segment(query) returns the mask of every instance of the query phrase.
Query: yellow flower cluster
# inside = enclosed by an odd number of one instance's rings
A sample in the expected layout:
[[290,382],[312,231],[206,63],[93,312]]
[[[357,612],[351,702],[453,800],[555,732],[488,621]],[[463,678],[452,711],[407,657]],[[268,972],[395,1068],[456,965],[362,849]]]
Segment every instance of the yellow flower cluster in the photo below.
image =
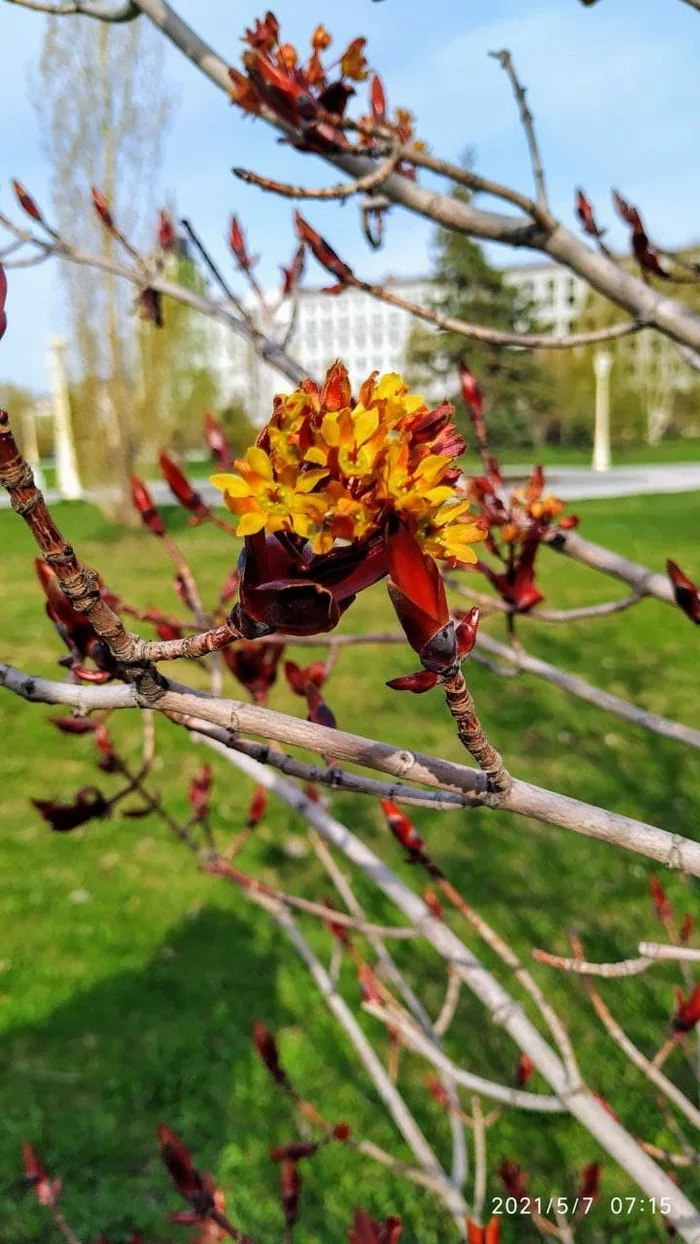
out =
[[452,424],[453,409],[446,404],[432,412],[420,396],[410,395],[399,374],[372,375],[362,384],[356,404],[353,400],[346,368],[335,362],[321,388],[308,380],[293,394],[276,396],[272,418],[243,458],[235,462],[235,473],[214,475],[211,482],[224,493],[225,504],[238,518],[237,535],[245,536],[260,532],[287,532],[308,541],[316,555],[330,551],[337,542],[358,542],[381,530],[390,514],[396,514],[410,527],[426,551],[437,558],[472,563],[477,560],[470,545],[485,538],[484,522],[470,513],[470,502],[456,488],[460,473],[453,463],[464,447]]

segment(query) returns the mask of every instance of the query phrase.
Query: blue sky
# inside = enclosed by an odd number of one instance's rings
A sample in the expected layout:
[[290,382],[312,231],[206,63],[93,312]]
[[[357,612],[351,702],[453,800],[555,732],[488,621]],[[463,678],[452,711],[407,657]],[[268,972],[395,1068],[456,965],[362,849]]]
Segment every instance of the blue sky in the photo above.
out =
[[[671,246],[698,239],[700,79],[697,56],[700,17],[679,0],[603,0],[591,9],[571,0],[361,0],[339,6],[316,0],[279,0],[275,7],[285,37],[303,47],[320,19],[334,34],[339,48],[357,34],[367,35],[369,61],[382,75],[391,105],[408,104],[416,115],[417,131],[435,153],[454,159],[470,147],[479,171],[527,190],[531,183],[524,142],[506,79],[487,51],[505,46],[511,48],[535,112],[554,210],[571,223],[573,188],[580,182],[598,207],[601,220],[611,221],[608,192],[613,184],[642,208],[651,234]],[[224,240],[229,214],[235,210],[246,225],[252,249],[262,254],[260,272],[264,282],[276,282],[279,262],[287,262],[293,246],[290,204],[234,181],[229,169],[236,163],[275,177],[322,185],[329,177],[320,162],[281,147],[268,127],[244,117],[180,55],[168,50],[165,72],[177,100],[175,118],[167,137],[160,196],[192,218],[224,266],[229,263]],[[0,205],[10,209],[9,178],[17,177],[48,203],[47,169],[30,92],[31,72],[39,57],[45,18],[0,1],[0,45],[4,50],[0,87]],[[41,390],[47,386],[46,356],[49,339],[63,328],[61,296],[53,264],[10,274],[9,328],[0,348],[0,377]],[[356,206],[305,204],[303,211],[360,273],[373,278],[390,272],[414,275],[428,269],[431,231],[426,224],[394,209],[390,217],[386,247],[376,255],[369,252],[359,232]],[[181,0],[176,7],[225,57],[238,61],[241,29],[264,10],[252,0]],[[501,248],[493,253],[498,262],[509,262],[512,256]],[[613,225],[611,239],[622,245],[624,235]]]

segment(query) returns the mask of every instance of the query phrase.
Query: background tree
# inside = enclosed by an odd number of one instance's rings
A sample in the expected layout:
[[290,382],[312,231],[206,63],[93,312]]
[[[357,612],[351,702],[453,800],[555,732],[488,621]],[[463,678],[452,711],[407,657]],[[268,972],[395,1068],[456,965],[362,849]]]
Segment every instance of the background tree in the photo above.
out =
[[[218,380],[210,364],[210,358],[215,347],[211,325],[188,306],[170,299],[162,299],[162,328],[156,328],[148,321],[136,320],[138,351],[136,385],[136,425],[139,430],[133,450],[145,464],[154,462],[163,447],[182,452],[201,446],[202,412],[218,405]],[[202,294],[206,288],[204,279],[198,272],[184,242],[180,239],[167,263],[167,277],[185,288]],[[250,425],[246,422],[243,429],[243,450],[249,442]]]
[[[445,393],[456,405],[462,432],[466,432],[469,421],[457,391],[456,364],[463,359],[483,379],[490,403],[489,426],[493,445],[530,446],[544,438],[547,422],[553,407],[554,388],[551,376],[530,351],[506,350],[476,341],[466,342],[460,333],[437,332],[416,323],[409,340],[407,359],[411,381],[418,386],[445,387]],[[539,330],[534,304],[525,298],[521,291],[508,284],[502,273],[490,264],[481,246],[463,234],[439,230],[436,236],[433,272],[436,292],[431,306],[440,313],[500,330],[531,333]],[[457,190],[454,197],[466,199],[465,191]]]
[[[54,18],[47,22],[40,67],[40,86],[35,90],[50,168],[53,212],[59,228],[94,251],[113,258],[117,243],[102,226],[91,207],[90,190],[94,184],[104,193],[127,236],[138,238],[152,221],[154,192],[171,105],[163,79],[163,45],[144,24],[110,25],[79,19],[69,25]],[[123,518],[130,512],[123,485],[136,458],[140,436],[137,340],[128,297],[115,277],[106,273],[90,274],[66,262],[61,266],[78,399],[73,413],[81,472],[88,483],[113,486],[103,490],[103,504]],[[140,385],[142,400],[157,380]],[[166,341],[158,350],[172,356],[172,348]]]

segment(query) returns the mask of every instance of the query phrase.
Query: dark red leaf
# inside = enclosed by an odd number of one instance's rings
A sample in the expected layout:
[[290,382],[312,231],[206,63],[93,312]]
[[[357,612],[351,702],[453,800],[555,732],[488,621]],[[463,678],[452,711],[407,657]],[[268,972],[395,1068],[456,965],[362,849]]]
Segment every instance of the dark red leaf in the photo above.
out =
[[85,787],[77,792],[74,802],[70,804],[44,800],[31,799],[32,803],[54,832],[68,832],[94,819],[102,819],[109,813],[109,806],[100,791],[94,787]]

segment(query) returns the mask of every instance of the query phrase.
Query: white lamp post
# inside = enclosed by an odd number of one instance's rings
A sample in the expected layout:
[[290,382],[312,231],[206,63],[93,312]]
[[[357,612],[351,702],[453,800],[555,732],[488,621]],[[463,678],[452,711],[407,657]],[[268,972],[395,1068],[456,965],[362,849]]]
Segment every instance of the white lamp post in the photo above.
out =
[[50,363],[53,385],[54,438],[56,465],[56,481],[58,490],[62,498],[69,500],[78,500],[83,498],[83,490],[79,476],[72,428],[68,382],[65,361],[66,342],[61,338],[54,338],[50,345]]
[[611,465],[609,413],[610,383],[609,379],[614,357],[608,350],[597,350],[594,356],[594,370],[596,383],[595,398],[595,423],[592,467],[593,471],[608,471]]

